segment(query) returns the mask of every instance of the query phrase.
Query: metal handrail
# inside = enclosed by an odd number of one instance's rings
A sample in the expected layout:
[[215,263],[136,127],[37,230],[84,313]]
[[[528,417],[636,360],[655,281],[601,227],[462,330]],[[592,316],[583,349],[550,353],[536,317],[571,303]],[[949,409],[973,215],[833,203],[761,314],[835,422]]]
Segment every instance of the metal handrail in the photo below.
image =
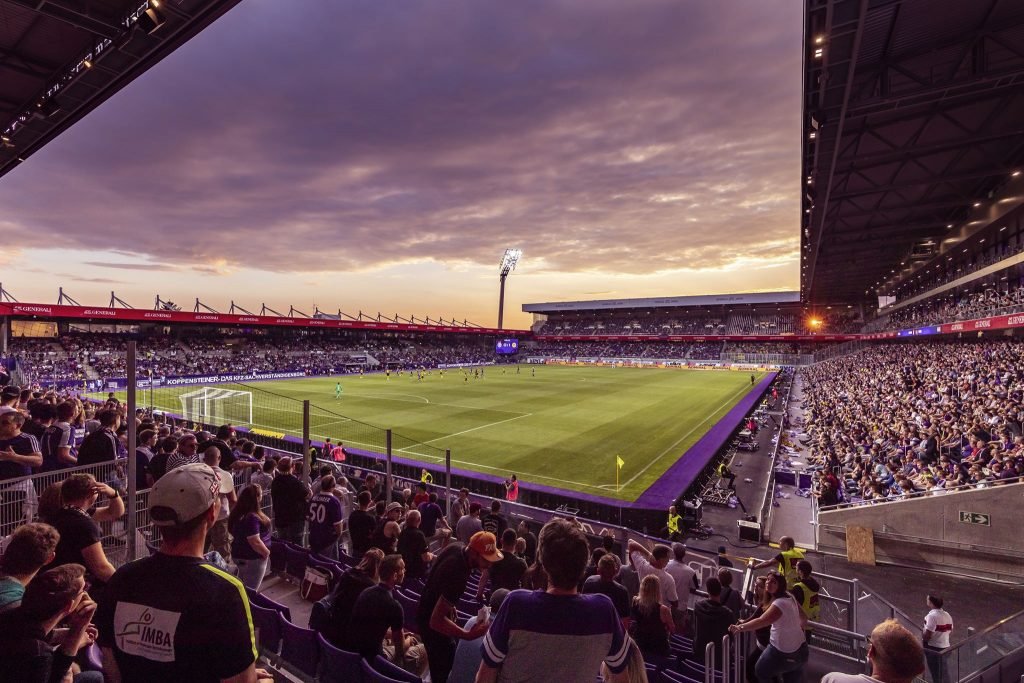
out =
[[820,511],[824,512],[875,505],[880,505],[904,502],[910,500],[932,496],[963,492],[969,490],[975,490],[1024,482],[1024,476],[1015,477],[995,482],[985,482],[963,485],[938,491],[915,491],[908,494],[904,498],[880,500],[863,500],[818,507]]
[[771,510],[771,506],[774,499],[775,481],[775,467],[784,429],[785,421],[788,411],[789,403],[796,375],[795,371],[790,377],[782,408],[783,417],[779,425],[779,436],[776,442],[772,456],[768,480],[760,510],[760,516],[762,527],[762,541],[769,537]]
[[[1007,548],[998,548],[954,541],[942,540],[943,545],[952,548],[986,554],[997,553],[1001,556],[1009,556],[1024,559],[1024,551]],[[876,531],[872,534],[878,538],[910,542],[934,541],[939,539],[929,539],[921,537],[882,531]],[[845,525],[824,524],[819,526],[829,530],[837,530],[845,534]]]
[[1024,610],[1019,611],[1004,618],[993,624],[981,631],[974,633],[963,640],[940,651],[940,654],[944,654],[953,650],[966,646],[971,645],[979,639],[991,633],[998,628],[1011,621],[1020,618],[1024,618]]

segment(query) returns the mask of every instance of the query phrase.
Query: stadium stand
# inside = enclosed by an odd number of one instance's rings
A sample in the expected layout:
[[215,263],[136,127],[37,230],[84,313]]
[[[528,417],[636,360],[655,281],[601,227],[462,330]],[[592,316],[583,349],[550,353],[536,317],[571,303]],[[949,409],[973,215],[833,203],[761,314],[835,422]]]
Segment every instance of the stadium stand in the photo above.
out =
[[822,472],[822,479],[828,483],[820,503],[834,505],[842,502],[899,500],[924,491],[935,493],[962,486],[992,486],[1015,480],[1024,473],[1024,412],[1022,408],[1024,344],[1018,341],[973,342],[945,342],[880,345],[806,369],[806,442],[812,449],[811,463]]

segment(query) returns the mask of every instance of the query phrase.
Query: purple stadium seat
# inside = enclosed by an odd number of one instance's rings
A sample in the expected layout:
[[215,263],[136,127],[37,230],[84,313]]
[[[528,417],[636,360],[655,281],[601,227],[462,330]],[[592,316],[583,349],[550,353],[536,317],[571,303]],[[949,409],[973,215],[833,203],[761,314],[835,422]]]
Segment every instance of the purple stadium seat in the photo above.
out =
[[404,683],[403,679],[397,679],[389,677],[376,671],[366,660],[361,660],[362,677],[362,683]]
[[[703,679],[695,679],[667,669],[660,672],[660,680],[664,683],[700,683]],[[652,681],[658,680],[655,678],[648,678]]]
[[257,637],[257,641],[260,648],[271,661],[275,661],[279,650],[281,638],[281,629],[279,619],[279,613],[275,610],[262,607],[251,603],[250,610]]
[[295,669],[311,677],[315,677],[318,671],[319,655],[319,648],[317,635],[315,631],[297,626],[279,614],[278,617],[281,628],[282,639],[281,660]]
[[320,650],[320,671],[318,679],[321,683],[359,683],[362,679],[361,657],[357,654],[337,648],[330,644],[322,635],[318,635],[318,643]]
[[77,660],[84,671],[92,670],[103,672],[102,654],[99,646],[95,642],[80,651]]
[[406,683],[423,683],[421,678],[399,667],[387,660],[383,657],[378,655],[370,663],[373,669],[382,674],[392,679]]
[[401,591],[396,590],[394,593],[396,599],[402,607],[404,620],[403,627],[408,631],[415,633],[419,631],[416,621],[419,599],[408,595]]
[[308,566],[311,552],[307,549],[288,543],[285,547],[285,573],[300,582],[304,577],[306,568]]
[[271,609],[284,615],[286,619],[291,619],[290,609],[286,606],[277,602],[263,594],[253,590],[246,588],[247,593],[251,605],[255,605],[267,609]]

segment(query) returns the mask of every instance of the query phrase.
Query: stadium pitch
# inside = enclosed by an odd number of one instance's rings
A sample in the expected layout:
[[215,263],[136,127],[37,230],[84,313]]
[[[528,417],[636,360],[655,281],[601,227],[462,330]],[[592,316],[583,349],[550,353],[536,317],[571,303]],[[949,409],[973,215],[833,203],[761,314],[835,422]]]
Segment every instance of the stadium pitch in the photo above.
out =
[[[351,375],[216,386],[253,392],[252,427],[298,436],[301,429],[301,400],[311,400],[311,433],[317,445],[327,436],[357,448],[383,451],[382,428],[392,428],[394,454],[435,464],[443,459],[444,449],[451,449],[453,466],[499,476],[516,473],[522,481],[633,501],[752,389],[748,372],[600,367],[531,366],[486,366],[482,377],[475,377],[473,369],[432,370],[420,380],[415,373]],[[139,390],[138,405],[149,405],[181,415],[180,395],[197,390],[193,387]],[[624,460],[616,485],[616,455]],[[342,387],[341,398],[335,398],[338,382]]]

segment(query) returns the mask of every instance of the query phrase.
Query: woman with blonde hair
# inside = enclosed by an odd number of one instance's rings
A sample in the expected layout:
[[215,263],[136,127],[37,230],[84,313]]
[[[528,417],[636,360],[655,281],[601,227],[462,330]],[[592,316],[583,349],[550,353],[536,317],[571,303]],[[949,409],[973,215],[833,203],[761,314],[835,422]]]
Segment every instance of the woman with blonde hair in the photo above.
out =
[[633,599],[631,610],[632,627],[630,632],[644,656],[654,655],[664,657],[669,656],[669,635],[674,632],[674,623],[670,608],[661,603],[661,587],[659,578],[652,574],[645,577],[641,582],[638,596]]
[[[625,683],[649,683],[646,669],[644,659],[636,643],[634,642],[629,645],[628,661],[626,670],[619,675],[621,680],[624,676]],[[615,680],[615,676],[610,670],[605,662],[601,663],[601,672],[602,676],[605,681]]]

